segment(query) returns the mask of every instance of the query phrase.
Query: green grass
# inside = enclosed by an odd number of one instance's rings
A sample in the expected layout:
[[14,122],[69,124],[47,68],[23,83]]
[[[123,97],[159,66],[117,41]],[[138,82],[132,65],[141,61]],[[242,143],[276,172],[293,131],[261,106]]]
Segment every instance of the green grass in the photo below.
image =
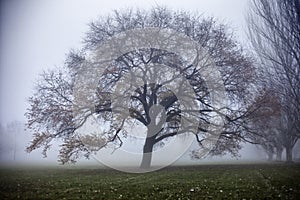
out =
[[292,164],[288,165],[284,164],[252,164],[250,165],[210,165],[179,167],[170,167],[162,170],[144,174],[132,174],[119,172],[114,170],[106,169],[77,168],[73,169],[61,168],[2,168],[0,171],[0,199],[173,199],[260,199],[300,199],[300,165]]

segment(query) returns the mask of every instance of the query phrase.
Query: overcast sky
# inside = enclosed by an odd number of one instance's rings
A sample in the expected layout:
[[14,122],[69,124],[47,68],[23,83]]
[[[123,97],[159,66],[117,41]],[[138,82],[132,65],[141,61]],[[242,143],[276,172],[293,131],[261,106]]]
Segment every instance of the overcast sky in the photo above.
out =
[[163,5],[175,10],[180,9],[202,13],[208,16],[215,16],[232,27],[236,32],[237,39],[243,42],[245,41],[245,23],[244,16],[247,9],[247,0],[47,0],[28,0],[24,1],[20,0],[7,0],[1,2],[0,57],[0,121],[3,125],[13,120],[25,121],[24,114],[28,105],[26,100],[32,93],[34,83],[40,73],[45,69],[62,65],[64,61],[66,53],[72,48],[77,49],[81,47],[81,42],[88,28],[87,24],[102,15],[106,15],[115,9],[134,8],[141,8],[146,9],[158,5]]

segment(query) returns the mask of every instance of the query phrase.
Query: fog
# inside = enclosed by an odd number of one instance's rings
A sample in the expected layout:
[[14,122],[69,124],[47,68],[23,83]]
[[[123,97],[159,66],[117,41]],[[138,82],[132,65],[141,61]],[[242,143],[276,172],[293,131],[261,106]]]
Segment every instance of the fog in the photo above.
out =
[[[146,9],[159,5],[168,7],[175,10],[182,9],[202,13],[206,16],[214,16],[231,27],[235,30],[236,39],[246,46],[246,25],[244,17],[247,10],[247,0],[187,0],[183,1],[179,0],[147,0],[143,1],[135,0],[127,0],[119,1],[115,0],[103,1],[93,0],[89,1],[79,0],[63,0],[41,1],[37,0],[17,1],[6,0],[1,2],[1,6],[0,65],[0,122],[5,131],[6,125],[11,122],[17,120],[22,124],[22,128],[16,132],[11,132],[7,131],[1,134],[1,162],[24,163],[50,163],[57,164],[58,145],[54,144],[48,154],[48,158],[43,158],[40,150],[36,150],[29,154],[24,151],[31,138],[31,134],[24,130],[23,124],[26,120],[24,114],[28,105],[26,100],[32,93],[35,81],[43,70],[63,65],[66,53],[72,48],[79,49],[85,33],[88,29],[88,23],[100,16],[108,14],[115,9],[137,8]],[[252,145],[245,145],[241,152],[241,160],[261,160],[265,158],[264,153]],[[191,161],[187,152],[177,163],[196,163],[200,161]],[[237,160],[228,156],[214,158],[217,160]],[[88,163],[95,163],[96,161],[91,159]],[[78,163],[87,163],[83,159]]]

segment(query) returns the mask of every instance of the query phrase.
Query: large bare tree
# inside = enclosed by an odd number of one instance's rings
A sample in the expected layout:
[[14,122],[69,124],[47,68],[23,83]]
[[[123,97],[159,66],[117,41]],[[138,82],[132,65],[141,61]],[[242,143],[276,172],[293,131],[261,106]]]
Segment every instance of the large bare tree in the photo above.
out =
[[251,11],[248,18],[249,29],[249,33],[253,48],[261,62],[259,69],[262,73],[261,79],[265,86],[276,92],[276,95],[279,96],[282,109],[283,130],[282,131],[283,136],[281,141],[285,148],[287,161],[292,161],[292,150],[298,139],[300,134],[300,123],[299,119],[300,113],[300,32],[300,0],[276,0],[272,1],[262,0],[253,0],[251,6]]
[[[253,76],[252,60],[244,54],[242,49],[237,42],[233,40],[232,33],[223,25],[218,23],[212,18],[203,18],[198,15],[185,12],[175,12],[159,7],[149,11],[127,10],[122,12],[116,11],[113,15],[101,18],[90,24],[90,30],[86,35],[84,48],[78,52],[72,51],[67,57],[65,67],[43,73],[36,87],[34,95],[29,99],[30,105],[26,114],[28,121],[28,127],[34,131],[34,139],[29,147],[28,152],[43,146],[45,154],[54,139],[61,139],[62,143],[59,156],[62,163],[76,160],[81,156],[89,157],[93,150],[98,150],[110,144],[122,147],[124,137],[129,136],[126,127],[130,125],[146,127],[147,131],[143,151],[144,152],[141,167],[146,168],[151,165],[151,154],[154,149],[164,145],[170,138],[188,133],[193,134],[198,142],[200,150],[210,133],[209,127],[218,126],[213,122],[216,115],[221,116],[224,125],[221,129],[220,137],[210,154],[222,154],[229,152],[236,155],[240,147],[239,142],[245,139],[245,133],[238,125],[245,114],[249,89]],[[198,43],[199,47],[207,49],[207,54],[214,62],[221,76],[222,86],[225,90],[226,99],[226,105],[220,108],[214,106],[212,98],[212,92],[201,73],[209,66],[204,64],[198,69],[194,63],[186,62],[182,55],[157,48],[142,48],[122,54],[103,70],[102,74],[97,79],[99,84],[96,91],[90,95],[96,97],[96,102],[90,106],[91,110],[83,111],[78,124],[78,114],[74,120],[74,86],[76,78],[81,71],[85,70],[87,64],[94,65],[88,61],[88,56],[117,34],[134,29],[143,29],[153,27],[163,30],[170,29],[187,36]],[[105,124],[105,128],[98,133],[85,137],[80,137],[75,132],[84,125],[90,116],[94,116],[98,122]],[[117,110],[112,102],[111,95],[117,89],[122,89],[122,95],[128,97],[127,112],[128,116],[122,117],[116,115]],[[182,92],[185,99],[181,99],[165,85],[175,82],[179,73],[191,86],[195,96],[191,97],[184,93],[185,89],[181,83],[175,87]],[[122,78],[132,71],[136,71],[135,79],[143,79],[143,84],[133,86],[126,81],[122,82]],[[196,130],[191,131],[191,127],[184,126],[182,122],[186,115],[192,116],[199,125]],[[164,80],[149,82],[143,77],[150,75],[165,74]],[[182,101],[195,102],[196,107],[187,109],[182,108]],[[159,70],[152,67],[161,65],[168,66],[168,71]],[[197,150],[192,152],[194,157],[200,157]],[[87,83],[90,80],[82,80]]]

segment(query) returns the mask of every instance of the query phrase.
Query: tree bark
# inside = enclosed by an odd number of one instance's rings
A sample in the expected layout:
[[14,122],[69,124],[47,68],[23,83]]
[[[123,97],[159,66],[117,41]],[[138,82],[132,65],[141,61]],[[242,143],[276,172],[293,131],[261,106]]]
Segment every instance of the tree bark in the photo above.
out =
[[268,158],[268,161],[272,161],[273,159],[273,152],[268,152],[267,156],[268,156],[267,160]]
[[[142,169],[146,169],[150,168],[151,164],[152,156],[153,147],[155,143],[155,137],[151,137],[147,137],[143,148],[143,154],[142,161],[140,167]],[[148,136],[148,134],[146,135]]]
[[276,161],[281,161],[282,159],[282,155],[283,149],[281,148],[277,148],[276,151]]
[[286,162],[293,162],[292,153],[293,148],[291,147],[286,147]]

